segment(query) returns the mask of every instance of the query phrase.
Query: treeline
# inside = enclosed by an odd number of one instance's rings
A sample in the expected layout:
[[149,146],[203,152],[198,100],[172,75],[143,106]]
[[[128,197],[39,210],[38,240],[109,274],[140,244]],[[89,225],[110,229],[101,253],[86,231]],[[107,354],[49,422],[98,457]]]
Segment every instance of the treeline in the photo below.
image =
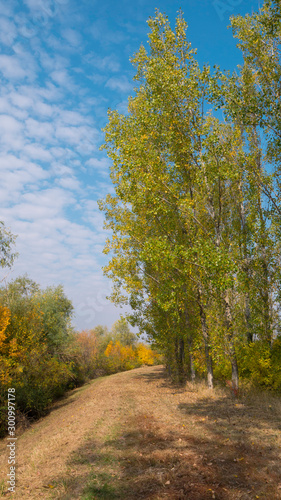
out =
[[74,368],[75,378],[79,384],[83,383],[87,380],[98,376],[112,374],[120,371],[124,371],[139,367],[143,365],[150,365],[159,364],[162,359],[160,354],[152,347],[143,342],[139,341],[138,337],[130,330],[126,318],[121,318],[113,324],[111,331],[104,326],[100,325],[91,330],[80,332],[75,338],[75,343],[78,348],[76,355]]
[[106,327],[98,326],[92,330],[76,333],[71,325],[73,309],[72,303],[65,295],[62,286],[43,288],[25,276],[15,279],[0,289],[0,436],[4,436],[7,431],[7,392],[9,388],[15,389],[17,414],[17,418],[34,418],[44,415],[52,402],[64,394],[66,390],[76,387],[95,377],[158,362],[158,355],[143,343],[138,342],[137,337],[130,331],[126,320],[120,319],[114,324],[111,333]]
[[280,153],[281,149],[281,67],[280,63],[281,37],[281,9],[278,1],[265,1],[261,10],[251,15],[232,17],[231,22],[234,36],[238,41],[245,63],[232,74],[205,65],[202,69],[196,59],[196,52],[186,38],[186,23],[180,13],[173,32],[166,16],[158,12],[149,22],[149,51],[142,46],[132,59],[136,72],[137,89],[128,102],[128,114],[123,115],[115,111],[109,111],[109,122],[105,129],[105,148],[112,161],[111,178],[116,192],[100,202],[100,208],[105,212],[107,229],[113,231],[104,251],[112,256],[104,272],[112,279],[115,287],[111,299],[116,303],[129,303],[133,310],[130,321],[148,335],[165,353],[166,363],[172,376],[182,382],[199,374],[207,377],[209,388],[213,387],[213,378],[222,379],[232,378],[233,390],[238,391],[239,376],[263,387],[281,391],[280,277],[281,187]]

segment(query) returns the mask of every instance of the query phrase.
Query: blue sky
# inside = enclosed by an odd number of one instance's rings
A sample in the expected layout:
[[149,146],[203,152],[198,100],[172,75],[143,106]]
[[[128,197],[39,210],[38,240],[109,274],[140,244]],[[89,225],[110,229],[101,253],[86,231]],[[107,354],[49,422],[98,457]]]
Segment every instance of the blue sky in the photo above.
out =
[[188,38],[198,50],[199,63],[219,64],[224,69],[234,69],[242,60],[231,31],[227,28],[231,14],[243,14],[257,10],[261,3],[257,0],[187,0],[169,2],[165,0],[108,1],[84,0],[0,0],[0,115],[0,166],[1,172],[0,195],[0,217],[17,237],[17,250],[20,254],[7,280],[26,273],[42,286],[63,284],[66,293],[75,306],[74,325],[79,329],[93,327],[98,324],[112,325],[122,312],[104,298],[110,293],[110,282],[103,277],[101,268],[108,260],[102,253],[107,234],[103,229],[103,215],[98,211],[97,200],[112,191],[109,175],[110,162],[99,148],[103,141],[102,127],[107,123],[107,108],[126,110],[127,97],[132,93],[134,72],[129,59],[147,39],[148,28],[146,21],[158,9],[167,14],[173,27],[177,12],[181,7],[188,25]]

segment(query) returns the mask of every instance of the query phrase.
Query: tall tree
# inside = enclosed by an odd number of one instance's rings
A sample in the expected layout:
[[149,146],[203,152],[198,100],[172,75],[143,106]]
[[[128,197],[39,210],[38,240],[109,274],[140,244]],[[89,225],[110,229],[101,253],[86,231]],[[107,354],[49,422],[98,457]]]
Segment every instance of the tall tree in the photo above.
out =
[[[273,83],[267,93],[268,78],[279,73],[276,46],[271,39],[280,35],[273,2],[267,2],[262,13],[232,20],[235,35],[240,37],[245,63],[240,75],[223,75],[218,69],[212,77],[208,67],[200,69],[186,35],[186,25],[180,13],[173,32],[166,17],[159,13],[149,21],[149,54],[142,46],[132,60],[137,69],[135,95],[129,99],[128,116],[110,110],[104,146],[113,162],[111,176],[115,189],[115,196],[109,196],[99,206],[106,213],[107,226],[114,234],[107,242],[106,253],[112,252],[111,260],[105,271],[115,282],[113,301],[128,301],[134,310],[133,320],[144,327],[166,349],[170,363],[175,364],[179,379],[184,379],[186,359],[190,360],[190,374],[194,374],[192,357],[199,333],[204,345],[208,385],[213,386],[213,358],[217,361],[222,354],[230,363],[234,390],[238,390],[239,372],[238,353],[241,345],[251,344],[255,338],[271,344],[273,340],[277,290],[281,275],[278,261],[279,201],[276,189],[279,185],[279,170],[268,171],[268,162],[277,162],[278,145],[273,146],[272,137],[278,137],[278,119],[273,123],[273,95],[277,100],[278,85]],[[228,121],[222,123],[211,114],[210,105],[224,108]],[[270,132],[265,155],[262,147],[263,133],[260,128]],[[262,52],[262,36],[267,47],[265,56]]]
[[[223,108],[226,118],[236,124],[243,132],[248,153],[252,160],[248,168],[248,189],[252,191],[252,199],[247,223],[244,208],[241,204],[241,222],[243,226],[244,238],[243,250],[244,269],[247,275],[244,285],[247,281],[247,298],[245,311],[248,327],[248,339],[253,341],[253,331],[260,338],[271,344],[276,326],[276,304],[280,298],[278,291],[280,287],[280,264],[279,260],[281,228],[280,221],[281,210],[280,199],[280,162],[281,128],[280,114],[281,104],[280,84],[281,72],[280,58],[281,40],[280,18],[281,19],[280,2],[272,0],[266,0],[259,12],[251,15],[233,17],[231,21],[234,37],[238,39],[238,46],[242,52],[244,63],[239,73],[231,76],[218,72],[212,82],[211,89],[212,96],[218,107]],[[250,234],[252,248],[247,247],[245,237]]]
[[[204,341],[208,373],[208,385],[212,387],[212,370],[210,338],[206,316],[208,297],[214,290],[226,285],[225,270],[233,267],[228,251],[223,253],[221,241],[221,213],[215,217],[213,189],[219,190],[216,169],[222,171],[227,164],[224,156],[229,139],[223,147],[218,136],[222,134],[214,120],[204,113],[204,104],[209,75],[208,67],[200,70],[185,34],[186,25],[180,14],[177,20],[175,33],[171,29],[166,16],[158,14],[150,22],[150,56],[142,46],[132,61],[137,67],[136,80],[140,81],[135,97],[129,100],[129,116],[123,116],[114,111],[109,113],[109,124],[106,128],[106,148],[113,161],[111,176],[116,192],[116,197],[109,196],[100,206],[106,213],[108,227],[113,230],[113,238],[108,243],[107,252],[113,249],[114,255],[105,271],[116,283],[113,300],[124,300],[118,291],[121,283],[131,298],[131,305],[138,309],[146,300],[155,301],[158,307],[173,317],[173,329],[177,332],[179,324],[186,334],[175,339],[175,352],[180,364],[183,357],[185,338],[192,344],[187,309],[188,296],[192,297],[195,305],[192,314],[201,317],[201,329]],[[214,278],[210,287],[210,269]],[[225,187],[228,181],[223,173]]]

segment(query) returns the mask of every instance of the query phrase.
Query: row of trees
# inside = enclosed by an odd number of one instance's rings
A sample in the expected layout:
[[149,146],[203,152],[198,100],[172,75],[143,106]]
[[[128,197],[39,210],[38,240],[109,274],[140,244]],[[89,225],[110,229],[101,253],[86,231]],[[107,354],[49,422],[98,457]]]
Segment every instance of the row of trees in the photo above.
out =
[[78,347],[78,356],[76,351],[75,370],[75,376],[79,383],[83,383],[87,380],[102,375],[115,373],[120,371],[124,371],[139,367],[143,365],[153,365],[161,362],[161,355],[155,350],[143,342],[139,341],[138,337],[131,331],[126,319],[122,317],[114,323],[110,332],[105,326],[100,325],[91,330],[81,332],[74,338]]
[[135,67],[137,87],[134,96],[129,98],[127,116],[114,111],[109,111],[109,122],[105,129],[105,149],[112,160],[111,177],[116,195],[109,195],[99,204],[106,217],[106,227],[113,232],[104,250],[112,256],[104,271],[114,282],[113,301],[118,304],[129,303],[133,310],[130,321],[148,335],[164,351],[170,371],[179,381],[195,377],[195,372],[206,373],[209,387],[213,387],[213,375],[222,378],[232,376],[233,389],[238,390],[239,374],[266,386],[281,390],[280,283],[281,274],[280,259],[281,214],[280,193],[281,103],[280,28],[281,8],[278,2],[267,0],[259,13],[231,18],[232,29],[244,57],[244,65],[232,75],[206,66],[201,69],[196,59],[196,52],[186,38],[186,24],[180,12],[173,32],[166,16],[157,12],[155,18],[149,20],[149,53],[142,45],[131,61]]
[[[0,436],[4,436],[7,431],[7,390],[12,387],[16,392],[16,404],[18,421],[22,418],[35,418],[45,414],[52,402],[64,394],[66,390],[76,387],[95,377],[137,367],[143,364],[153,364],[158,362],[158,355],[147,346],[139,342],[136,336],[131,332],[125,319],[118,320],[109,332],[106,327],[98,326],[91,331],[75,332],[71,324],[73,309],[71,301],[65,296],[62,286],[42,288],[28,277],[24,276],[11,281],[7,285],[0,288]],[[11,251],[12,238],[5,245],[6,254],[2,266],[11,265],[13,258]]]

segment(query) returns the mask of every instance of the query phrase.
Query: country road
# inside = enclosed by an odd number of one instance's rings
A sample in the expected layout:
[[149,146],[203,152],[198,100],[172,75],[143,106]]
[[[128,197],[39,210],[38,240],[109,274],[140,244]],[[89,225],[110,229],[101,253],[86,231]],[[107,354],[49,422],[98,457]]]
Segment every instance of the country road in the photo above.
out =
[[[181,388],[173,387],[166,378],[162,366],[141,368],[97,379],[82,387],[71,392],[54,407],[48,416],[33,424],[19,436],[16,445],[16,494],[2,494],[5,498],[22,499],[32,499],[135,500],[139,499],[162,500],[254,499],[258,498],[271,500],[281,498],[280,448],[281,436],[278,406],[259,403],[243,400],[235,401],[226,390],[216,390],[213,395],[203,384]],[[7,458],[6,439],[0,443],[1,460],[0,465],[1,476],[6,490]]]

